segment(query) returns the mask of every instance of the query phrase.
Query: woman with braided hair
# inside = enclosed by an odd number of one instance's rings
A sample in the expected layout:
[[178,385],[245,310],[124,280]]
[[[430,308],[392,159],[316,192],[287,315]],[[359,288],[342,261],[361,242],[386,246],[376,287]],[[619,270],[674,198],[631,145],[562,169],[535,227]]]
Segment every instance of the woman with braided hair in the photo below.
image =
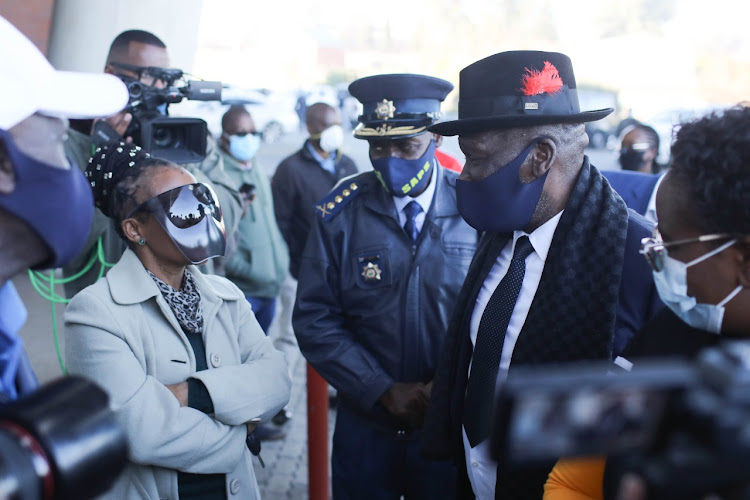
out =
[[116,499],[196,499],[257,498],[259,494],[246,439],[258,422],[269,419],[288,403],[290,382],[282,354],[275,350],[259,326],[242,292],[226,278],[202,274],[194,265],[225,253],[225,236],[220,207],[211,188],[198,182],[184,169],[168,161],[151,157],[136,146],[116,141],[97,150],[90,161],[85,174],[91,186],[96,206],[115,222],[116,229],[129,247],[110,273],[75,296],[65,311],[66,358],[69,370],[92,379],[108,390],[113,408],[129,436],[131,464],[106,497]]

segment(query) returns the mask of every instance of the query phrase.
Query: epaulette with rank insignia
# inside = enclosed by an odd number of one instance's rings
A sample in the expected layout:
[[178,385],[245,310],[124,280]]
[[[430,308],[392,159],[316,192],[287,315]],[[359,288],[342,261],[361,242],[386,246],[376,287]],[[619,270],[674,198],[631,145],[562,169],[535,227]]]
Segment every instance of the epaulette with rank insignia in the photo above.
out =
[[321,216],[324,221],[328,221],[335,215],[360,192],[360,186],[355,182],[350,181],[348,182],[342,182],[336,186],[333,190],[316,204],[314,208],[317,214]]

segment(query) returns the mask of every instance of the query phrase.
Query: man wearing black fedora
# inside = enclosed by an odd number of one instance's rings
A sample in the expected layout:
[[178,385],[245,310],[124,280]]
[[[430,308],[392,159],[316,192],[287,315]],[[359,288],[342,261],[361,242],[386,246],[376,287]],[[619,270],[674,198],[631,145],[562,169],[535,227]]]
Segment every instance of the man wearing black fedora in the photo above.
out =
[[651,224],[626,206],[584,154],[588,140],[582,123],[606,117],[613,109],[580,112],[571,60],[563,54],[532,51],[512,51],[489,56],[460,71],[459,119],[433,125],[429,130],[444,135],[457,135],[467,161],[456,185],[458,209],[465,220],[484,234],[461,291],[449,327],[435,380],[423,438],[423,453],[433,457],[453,456],[459,468],[459,498],[539,499],[543,494],[543,485],[552,464],[536,471],[512,470],[510,464],[497,464],[490,459],[489,443],[496,383],[503,380],[516,366],[615,358],[660,305],[647,264],[638,253],[641,238],[651,235]]
[[453,87],[449,82],[424,75],[395,74],[370,76],[353,82],[348,89],[364,106],[353,136],[368,141],[373,170],[344,179],[314,208],[318,215],[302,256],[293,325],[301,350],[311,365],[337,390],[339,399],[332,453],[333,499],[453,499],[457,472],[451,460],[426,460],[419,455],[421,429],[447,323],[478,242],[478,233],[461,218],[456,205],[456,174],[443,168],[434,157],[442,137],[426,130],[440,117],[440,104]]

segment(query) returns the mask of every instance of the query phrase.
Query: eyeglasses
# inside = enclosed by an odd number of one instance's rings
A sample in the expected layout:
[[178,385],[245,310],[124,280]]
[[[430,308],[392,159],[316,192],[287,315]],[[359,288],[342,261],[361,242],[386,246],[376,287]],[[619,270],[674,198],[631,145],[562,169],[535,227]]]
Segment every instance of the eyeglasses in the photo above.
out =
[[644,256],[651,267],[656,272],[661,272],[664,267],[665,258],[668,253],[666,249],[670,247],[674,247],[697,242],[707,242],[734,238],[736,235],[726,233],[701,235],[697,237],[668,242],[664,242],[656,226],[655,225],[652,237],[642,239],[640,253]]
[[111,62],[110,65],[128,71],[137,75],[137,80],[141,83],[148,86],[155,86],[158,82],[165,86],[170,86],[177,79],[182,78],[183,74],[183,70],[148,66],[139,66],[116,62]]
[[229,134],[225,133],[224,135],[228,138],[232,136],[244,137],[248,135],[258,137],[262,135],[262,133],[258,131],[253,131],[249,132],[238,132],[234,134]]
[[140,204],[127,215],[126,220],[139,212],[152,212],[159,211],[165,214],[170,223],[179,229],[189,228],[199,223],[208,215],[214,217],[218,222],[222,220],[221,210],[215,194],[209,185],[201,183],[195,183],[178,187],[160,194]]
[[621,146],[621,151],[624,152],[632,150],[635,151],[646,151],[650,149],[656,147],[649,143],[634,143],[627,146]]

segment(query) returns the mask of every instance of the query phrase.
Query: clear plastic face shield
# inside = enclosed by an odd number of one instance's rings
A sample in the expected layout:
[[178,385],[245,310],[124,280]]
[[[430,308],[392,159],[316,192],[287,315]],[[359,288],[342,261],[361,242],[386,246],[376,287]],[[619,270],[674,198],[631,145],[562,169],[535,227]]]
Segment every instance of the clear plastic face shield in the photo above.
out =
[[127,218],[132,217],[136,212],[149,211],[163,228],[184,256],[193,264],[199,264],[211,258],[226,255],[226,238],[221,209],[217,198],[211,187],[202,183],[194,183],[175,188],[160,194],[142,203],[131,212]]

